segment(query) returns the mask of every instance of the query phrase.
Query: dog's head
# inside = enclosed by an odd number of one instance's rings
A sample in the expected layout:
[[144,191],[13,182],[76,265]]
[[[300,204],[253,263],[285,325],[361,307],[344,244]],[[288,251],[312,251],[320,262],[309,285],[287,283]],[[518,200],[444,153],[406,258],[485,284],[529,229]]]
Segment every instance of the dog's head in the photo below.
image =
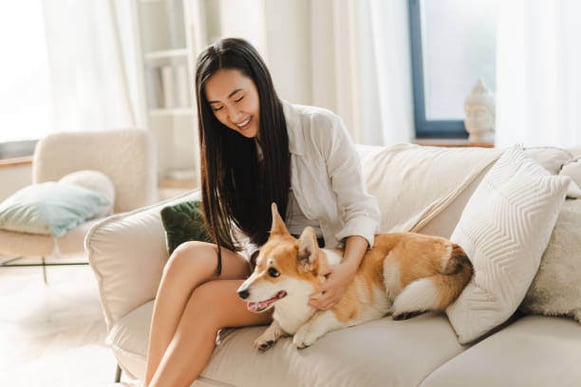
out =
[[326,267],[327,263],[325,255],[318,246],[316,235],[313,229],[308,226],[297,240],[290,234],[278,212],[276,204],[272,203],[272,224],[269,238],[261,249],[256,262],[255,270],[247,280],[238,289],[239,296],[248,302],[248,310],[255,312],[261,312],[269,309],[278,301],[297,301],[306,304],[310,295],[316,293],[322,280],[320,275]]

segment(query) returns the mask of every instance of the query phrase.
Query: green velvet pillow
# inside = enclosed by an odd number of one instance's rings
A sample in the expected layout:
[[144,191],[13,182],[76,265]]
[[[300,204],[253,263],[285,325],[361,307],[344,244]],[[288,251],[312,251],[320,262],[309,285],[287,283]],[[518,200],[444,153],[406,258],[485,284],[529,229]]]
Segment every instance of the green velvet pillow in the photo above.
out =
[[102,195],[94,191],[70,184],[51,182],[45,182],[28,186],[16,192],[0,204],[0,229],[17,232],[52,235],[56,237],[60,237],[79,225],[93,218],[104,208],[111,205],[110,201]]
[[184,242],[194,240],[208,242],[213,242],[204,224],[200,200],[192,200],[165,207],[161,211],[161,217],[163,226],[165,230],[166,242],[167,248],[170,255],[175,249],[179,245]]

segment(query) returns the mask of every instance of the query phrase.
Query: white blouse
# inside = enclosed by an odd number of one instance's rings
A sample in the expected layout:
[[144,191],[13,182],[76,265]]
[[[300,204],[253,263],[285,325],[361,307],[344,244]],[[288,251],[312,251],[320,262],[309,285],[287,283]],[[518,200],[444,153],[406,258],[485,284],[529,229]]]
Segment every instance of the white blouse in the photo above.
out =
[[318,222],[327,247],[337,247],[346,237],[355,235],[362,236],[372,247],[374,242],[374,236],[377,231],[380,219],[380,215],[376,199],[367,193],[358,155],[341,118],[327,109],[291,104],[283,100],[283,106],[289,138],[289,148],[291,155],[291,188],[300,210],[307,219]]

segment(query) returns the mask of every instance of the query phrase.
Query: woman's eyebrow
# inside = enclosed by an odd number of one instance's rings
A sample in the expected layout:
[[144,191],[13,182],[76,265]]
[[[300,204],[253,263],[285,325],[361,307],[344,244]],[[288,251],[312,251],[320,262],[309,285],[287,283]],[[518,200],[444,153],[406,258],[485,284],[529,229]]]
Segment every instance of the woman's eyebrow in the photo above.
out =
[[[227,98],[229,99],[230,98],[234,95],[240,91],[242,91],[242,88],[237,88],[239,89],[236,89],[229,94]],[[209,104],[218,103],[221,101],[208,101]]]

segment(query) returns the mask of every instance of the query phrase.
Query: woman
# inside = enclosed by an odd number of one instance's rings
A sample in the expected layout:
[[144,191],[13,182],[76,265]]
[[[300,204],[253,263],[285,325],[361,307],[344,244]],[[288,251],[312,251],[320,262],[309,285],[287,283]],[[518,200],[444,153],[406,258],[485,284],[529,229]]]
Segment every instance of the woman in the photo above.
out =
[[371,245],[379,220],[379,213],[375,199],[366,193],[358,158],[342,121],[335,114],[323,109],[289,104],[279,99],[274,89],[269,71],[255,48],[245,41],[238,39],[223,39],[207,48],[198,58],[196,80],[201,156],[202,201],[207,227],[217,245],[199,242],[186,242],[175,250],[165,267],[155,304],[148,351],[145,386],[178,385],[189,386],[205,368],[213,349],[217,332],[222,328],[267,324],[271,317],[269,313],[257,314],[249,311],[235,292],[252,269],[246,256],[240,253],[244,245],[234,236],[241,233],[254,245],[259,246],[267,240],[270,223],[270,204],[275,201],[291,233],[300,233],[306,225],[314,226],[328,248],[344,243],[346,253],[342,263],[329,269],[322,293],[314,296],[309,303],[320,309],[328,309],[338,301],[353,277],[367,248]]

